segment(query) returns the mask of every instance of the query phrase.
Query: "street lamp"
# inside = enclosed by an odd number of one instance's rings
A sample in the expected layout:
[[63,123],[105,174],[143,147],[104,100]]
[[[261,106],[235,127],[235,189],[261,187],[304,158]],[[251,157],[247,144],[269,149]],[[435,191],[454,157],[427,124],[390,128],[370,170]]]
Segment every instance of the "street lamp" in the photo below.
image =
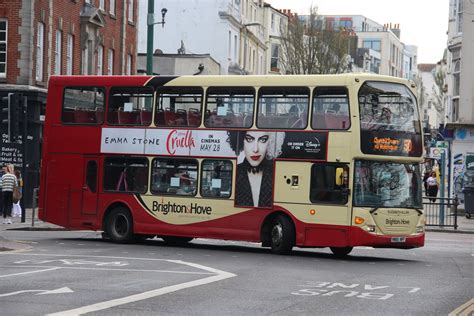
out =
[[147,28],[147,65],[146,70],[148,75],[153,75],[153,59],[152,61],[153,53],[153,44],[154,30],[153,28],[155,24],[161,24],[164,29],[165,21],[165,16],[168,10],[166,8],[162,8],[161,11],[162,18],[161,22],[154,22],[154,0],[148,0],[148,5]]

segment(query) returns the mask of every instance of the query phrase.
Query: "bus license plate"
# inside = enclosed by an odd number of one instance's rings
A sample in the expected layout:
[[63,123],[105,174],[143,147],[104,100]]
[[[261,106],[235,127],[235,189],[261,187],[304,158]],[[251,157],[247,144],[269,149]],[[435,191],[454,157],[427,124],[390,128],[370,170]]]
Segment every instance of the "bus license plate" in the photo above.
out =
[[406,241],[406,237],[392,237],[391,240],[392,243],[404,243]]

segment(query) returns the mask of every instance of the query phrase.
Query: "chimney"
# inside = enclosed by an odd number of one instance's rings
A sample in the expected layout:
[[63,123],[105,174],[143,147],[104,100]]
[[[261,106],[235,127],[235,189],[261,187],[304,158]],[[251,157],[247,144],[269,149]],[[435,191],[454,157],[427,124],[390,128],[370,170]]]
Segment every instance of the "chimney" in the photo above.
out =
[[393,25],[393,29],[392,27],[392,23],[390,23],[390,29],[399,40],[400,38],[401,32],[399,27],[399,23]]

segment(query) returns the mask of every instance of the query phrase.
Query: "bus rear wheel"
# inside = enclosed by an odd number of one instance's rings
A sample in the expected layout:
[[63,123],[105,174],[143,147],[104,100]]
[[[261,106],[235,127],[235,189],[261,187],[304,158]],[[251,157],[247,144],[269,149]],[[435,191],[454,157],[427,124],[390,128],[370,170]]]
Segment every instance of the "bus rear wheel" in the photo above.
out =
[[286,254],[290,252],[295,244],[295,229],[292,222],[289,218],[285,216],[279,215],[273,221],[270,232],[271,248],[273,253],[278,254]]
[[123,207],[119,207],[114,209],[113,209],[107,218],[106,227],[107,236],[114,242],[119,243],[128,243],[134,240],[133,227],[133,221],[129,211]]
[[161,237],[167,244],[176,245],[180,245],[185,244],[193,240],[193,238],[192,237],[188,237],[170,236],[161,236]]
[[353,249],[353,247],[330,247],[330,249],[335,256],[341,258],[347,256]]

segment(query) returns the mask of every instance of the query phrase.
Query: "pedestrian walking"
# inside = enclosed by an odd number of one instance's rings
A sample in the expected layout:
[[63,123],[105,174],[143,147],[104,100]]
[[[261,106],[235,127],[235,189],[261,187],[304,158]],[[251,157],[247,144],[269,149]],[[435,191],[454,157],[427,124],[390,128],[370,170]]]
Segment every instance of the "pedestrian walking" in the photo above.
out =
[[435,202],[438,191],[438,184],[435,172],[431,172],[431,173],[426,182],[428,189],[428,196],[430,197],[430,201],[433,202]]
[[3,166],[0,171],[0,217],[3,217],[3,196],[1,186],[1,178],[6,172],[6,166]]
[[6,169],[6,173],[2,176],[0,181],[2,190],[3,202],[3,224],[12,224],[11,216],[13,205],[13,192],[14,188],[18,185],[17,179],[14,173],[14,169],[13,165],[7,165]]
[[428,196],[428,187],[427,180],[430,176],[431,175],[431,171],[430,170],[426,170],[423,177],[424,188],[425,190],[425,195]]

